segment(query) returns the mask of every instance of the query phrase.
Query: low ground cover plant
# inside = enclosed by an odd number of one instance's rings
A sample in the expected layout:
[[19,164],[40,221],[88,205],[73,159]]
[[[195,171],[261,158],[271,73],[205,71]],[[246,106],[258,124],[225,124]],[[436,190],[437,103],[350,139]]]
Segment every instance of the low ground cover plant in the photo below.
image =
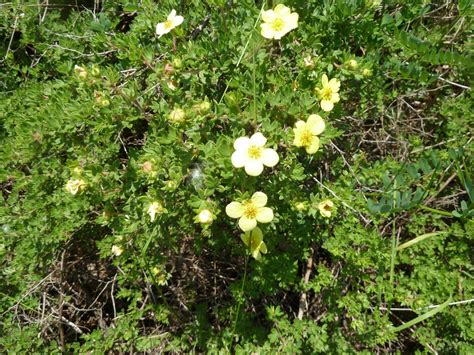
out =
[[472,353],[474,281],[473,251],[474,227],[472,76],[472,2],[400,1],[150,1],[118,0],[0,4],[0,188],[2,199],[0,206],[0,350],[16,353],[47,352],[92,352],[355,353],[390,352]]

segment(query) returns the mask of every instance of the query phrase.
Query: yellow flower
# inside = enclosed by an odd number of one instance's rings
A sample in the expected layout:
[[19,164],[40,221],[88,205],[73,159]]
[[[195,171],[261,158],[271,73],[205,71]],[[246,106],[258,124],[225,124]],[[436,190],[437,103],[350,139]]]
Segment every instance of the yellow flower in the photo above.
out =
[[179,108],[176,108],[169,114],[168,119],[173,123],[182,123],[185,119],[186,116],[185,111]]
[[69,179],[65,186],[65,190],[73,195],[75,195],[79,192],[83,191],[87,185],[85,181],[81,179]]
[[306,210],[307,206],[306,206],[305,202],[297,202],[294,207],[295,207],[296,210],[301,212],[302,211]]
[[261,253],[265,254],[267,253],[267,249],[266,245],[263,241],[263,234],[260,228],[257,227],[251,231],[248,231],[241,235],[241,238],[245,245],[250,248],[251,255],[258,261],[262,260],[261,259]]
[[203,209],[198,215],[197,214],[196,221],[202,224],[211,224],[213,221],[215,216],[212,213],[212,212],[207,209]]
[[178,26],[183,22],[184,18],[181,16],[177,16],[176,14],[176,10],[173,9],[169,15],[168,16],[166,21],[161,23],[156,24],[156,34],[160,37],[165,34],[170,32],[173,29]]
[[84,79],[87,78],[88,74],[87,70],[81,66],[75,65],[74,68],[74,70],[80,78]]
[[298,27],[298,14],[295,12],[291,13],[291,10],[283,4],[279,4],[272,10],[262,11],[262,19],[264,23],[261,24],[261,35],[266,38],[271,39],[281,39],[285,34]]
[[319,140],[318,135],[322,133],[325,128],[325,124],[322,118],[319,115],[313,114],[308,117],[307,123],[301,120],[296,122],[294,130],[295,138],[293,144],[298,147],[305,147],[307,154],[312,154],[316,153],[319,148]]
[[157,202],[152,202],[149,206],[147,212],[150,216],[151,222],[155,222],[154,221],[156,218],[156,216],[164,211],[164,209],[161,203]]
[[330,200],[328,199],[323,201],[318,204],[318,208],[320,212],[320,213],[323,217],[328,218],[330,217],[332,212],[334,208],[334,203]]
[[262,192],[255,192],[250,200],[243,201],[242,203],[238,202],[232,202],[226,206],[226,213],[229,217],[239,219],[238,225],[244,232],[253,230],[257,225],[257,221],[261,223],[270,223],[273,219],[273,212],[271,208],[265,206],[267,202],[267,196]]
[[111,249],[113,255],[114,254],[115,256],[119,256],[123,253],[123,249],[119,246],[115,245],[113,245]]
[[267,140],[261,133],[257,132],[250,137],[239,137],[234,143],[234,147],[235,151],[232,155],[231,160],[234,167],[239,168],[244,167],[247,174],[251,176],[257,176],[261,174],[263,170],[263,166],[272,167],[278,163],[279,157],[275,150],[268,148],[264,148]]
[[320,100],[320,104],[322,109],[327,112],[331,111],[333,108],[335,103],[339,102],[340,98],[338,93],[340,88],[340,82],[338,79],[334,78],[329,81],[327,76],[325,73],[322,77],[322,88],[316,88],[316,92]]

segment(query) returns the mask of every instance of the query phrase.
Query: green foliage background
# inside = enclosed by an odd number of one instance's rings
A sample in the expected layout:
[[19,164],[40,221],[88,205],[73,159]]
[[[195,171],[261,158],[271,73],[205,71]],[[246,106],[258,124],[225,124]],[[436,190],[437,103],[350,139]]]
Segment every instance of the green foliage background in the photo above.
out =
[[[286,1],[299,15],[299,26],[280,41],[264,40],[255,27],[262,1],[191,0],[132,3],[124,0],[80,3],[63,1],[43,5],[15,1],[0,5],[0,186],[3,198],[0,207],[0,349],[16,352],[59,351],[281,352],[336,353],[388,351],[474,353],[473,297],[474,293],[472,152],[472,3],[468,1]],[[225,204],[249,196],[256,191],[264,191],[275,214],[273,222],[262,227],[269,252],[258,262],[248,257],[235,222],[225,215]],[[233,140],[259,130],[281,157],[278,165],[254,179],[230,164]],[[313,157],[292,145],[294,123],[314,113],[324,116],[327,130],[321,136],[322,147]],[[324,73],[341,81],[341,101],[330,114],[321,111],[314,91]],[[169,34],[158,39],[154,28],[174,7],[186,22]],[[85,190],[74,197],[63,189],[69,179],[79,176],[88,182]],[[206,206],[217,216],[209,228],[194,223],[196,213]],[[166,210],[151,224],[145,208],[153,200],[161,201]],[[329,220],[320,217],[317,204],[328,197],[337,207]],[[400,326],[442,303],[439,312],[410,327]],[[179,107],[187,112],[183,124],[171,124],[168,113]],[[401,250],[396,248],[417,236],[442,231]],[[145,160],[157,167],[154,177],[142,171]],[[86,80],[73,71],[75,64],[89,71]],[[110,249],[119,244],[125,252],[116,258]],[[212,105],[209,111],[196,107],[207,100]],[[304,61],[309,55],[315,63],[311,68]],[[296,209],[297,202],[305,203],[305,211]],[[349,66],[350,59],[357,60],[357,68]],[[308,304],[300,305],[303,293]]]

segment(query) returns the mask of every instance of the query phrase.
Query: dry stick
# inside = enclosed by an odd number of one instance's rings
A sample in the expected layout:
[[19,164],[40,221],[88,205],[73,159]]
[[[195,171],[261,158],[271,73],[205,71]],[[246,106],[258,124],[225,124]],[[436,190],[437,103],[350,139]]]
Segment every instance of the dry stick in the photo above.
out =
[[40,17],[40,23],[41,25],[44,21],[46,14],[48,10],[49,2],[49,0],[45,0],[45,7],[42,17]]
[[469,90],[472,89],[468,86],[463,85],[449,80],[447,79],[445,79],[440,76],[439,78],[438,76],[438,80],[440,80],[447,83],[451,84],[451,85],[459,87],[465,89]]
[[13,27],[12,35],[11,35],[10,39],[4,59],[0,62],[0,63],[6,61],[7,58],[10,51],[11,51],[11,47],[15,32],[17,27],[19,15],[15,16],[15,21]]
[[[66,250],[64,250],[61,257],[60,272],[60,291],[59,317],[61,321],[64,318],[62,314],[63,312],[64,297],[63,280],[64,263],[65,255]],[[60,339],[61,345],[61,349],[64,353],[65,347],[65,341],[63,325],[60,321],[59,325]]]
[[[311,274],[313,262],[313,250],[311,247],[310,252],[310,256],[307,261],[306,267],[306,271],[304,276],[303,285],[307,285]],[[307,308],[307,294],[305,290],[300,296],[300,300],[298,314],[297,319],[302,320],[304,312]]]
[[[346,159],[342,150],[337,147],[331,140],[330,142],[331,146],[337,151],[338,151],[342,158],[345,164],[349,169],[352,175],[360,186],[364,186],[362,184],[356,175],[351,166]],[[367,200],[366,196],[362,193],[363,198],[367,201]]]

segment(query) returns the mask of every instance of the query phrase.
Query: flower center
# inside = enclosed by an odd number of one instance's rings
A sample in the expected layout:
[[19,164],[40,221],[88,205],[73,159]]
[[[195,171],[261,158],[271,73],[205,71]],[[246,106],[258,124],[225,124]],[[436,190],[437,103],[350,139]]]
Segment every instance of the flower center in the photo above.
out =
[[331,206],[330,208],[329,204],[325,204],[323,207],[324,210],[330,212],[331,210]]
[[164,22],[164,25],[165,29],[171,29],[173,26],[173,22],[169,20],[168,20]]
[[331,88],[329,87],[324,87],[322,90],[322,95],[321,93],[322,99],[330,101],[332,97],[333,92]]
[[259,147],[255,145],[251,145],[248,149],[248,156],[252,159],[257,160],[261,158],[262,154],[262,147]]
[[284,27],[285,23],[284,22],[281,18],[277,18],[273,20],[271,24],[271,28],[275,31],[281,31]]
[[251,219],[255,219],[257,215],[257,207],[251,202],[246,202],[244,205],[244,212],[243,214],[246,218]]
[[301,134],[301,142],[303,146],[310,146],[313,140],[313,135],[310,130],[306,129],[305,128]]

